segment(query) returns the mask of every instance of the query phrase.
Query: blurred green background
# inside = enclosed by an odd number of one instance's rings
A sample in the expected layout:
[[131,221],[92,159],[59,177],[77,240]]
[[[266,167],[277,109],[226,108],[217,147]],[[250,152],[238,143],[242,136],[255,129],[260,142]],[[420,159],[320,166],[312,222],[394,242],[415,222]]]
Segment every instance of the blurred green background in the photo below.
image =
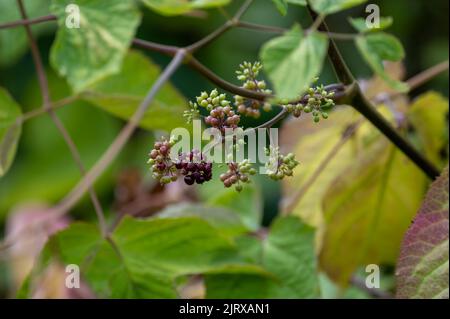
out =
[[[72,160],[68,150],[48,116],[42,116],[25,124],[16,159],[9,173],[0,180],[0,228],[3,233],[6,216],[16,205],[31,201],[55,202],[64,196],[79,179],[79,172]],[[370,2],[380,5],[381,15],[394,17],[394,23],[389,31],[398,37],[404,45],[407,55],[405,63],[408,77],[449,58],[448,46],[449,30],[448,20],[449,2],[441,0],[382,0]],[[114,139],[123,124],[120,120],[84,102],[77,102],[58,111],[81,152],[83,161],[87,167],[92,166]],[[224,17],[219,10],[212,10],[198,16],[186,16],[169,18],[156,15],[143,7],[144,16],[137,37],[157,42],[181,46],[189,44],[205,36],[224,22]],[[234,73],[238,65],[244,60],[257,61],[260,46],[275,35],[235,28],[198,53],[197,58],[223,78],[238,84]],[[27,53],[7,65],[0,63],[0,85],[6,88],[20,104],[25,112],[40,106],[40,96],[31,55]],[[146,156],[154,138],[153,133],[142,131],[137,132],[120,157],[96,185],[104,207],[110,210],[114,197],[114,187],[119,173],[128,168],[139,167],[147,180],[149,176],[145,166]],[[297,21],[306,27],[312,22],[305,10],[291,5],[287,17],[282,17],[275,8],[270,0],[256,0],[242,20],[289,28]],[[172,82],[188,100],[194,98],[200,91],[214,88],[209,82],[187,66],[183,66],[174,76]],[[279,183],[259,182],[264,194],[265,224],[276,215],[280,196]],[[353,73],[360,78],[371,77],[371,72],[359,56],[352,42],[341,42],[340,46]],[[349,15],[355,17],[365,16],[364,5],[327,18],[331,30],[335,32],[354,32],[345,19]],[[412,97],[431,89],[448,96],[448,72],[412,92]],[[49,78],[54,101],[68,93],[67,85],[50,72]],[[85,199],[73,210],[73,216],[80,218],[95,218],[90,202]],[[39,38],[39,47],[47,64],[50,47],[53,41],[53,32],[47,32]],[[319,82],[330,83],[336,81],[328,64]],[[161,67],[168,63],[169,57],[146,52]],[[224,10],[232,14],[242,2],[236,0]],[[262,122],[272,115],[267,114],[257,121]],[[254,125],[256,121],[246,121],[244,125]],[[52,21],[46,31],[52,31]]]

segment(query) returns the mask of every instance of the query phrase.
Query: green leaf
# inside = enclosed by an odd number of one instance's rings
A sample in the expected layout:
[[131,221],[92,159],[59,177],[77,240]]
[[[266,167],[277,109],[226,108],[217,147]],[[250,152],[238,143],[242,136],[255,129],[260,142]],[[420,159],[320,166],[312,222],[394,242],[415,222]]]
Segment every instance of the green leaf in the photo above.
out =
[[297,217],[287,217],[277,219],[272,226],[267,239],[264,244],[264,251],[263,264],[264,268],[273,273],[279,280],[282,284],[271,289],[271,295],[276,298],[314,298],[319,295],[316,259],[314,248],[314,229],[301,222]]
[[209,299],[266,299],[270,297],[270,287],[274,284],[272,279],[258,275],[240,274],[229,275],[231,274],[218,274],[216,275],[207,275],[205,279],[205,284],[207,288],[207,293],[206,297]]
[[204,205],[194,204],[180,204],[167,207],[156,216],[162,218],[194,217],[198,217],[203,219],[209,223],[214,227],[221,230],[225,234],[231,236],[239,235],[248,231],[248,229],[242,222],[238,215],[226,208],[214,207],[208,207]]
[[356,37],[356,44],[358,49],[365,60],[375,73],[378,75],[388,84],[394,89],[400,92],[405,92],[409,90],[408,85],[402,82],[397,81],[389,77],[389,76],[384,69],[383,61],[399,61],[404,58],[405,54],[402,44],[394,36],[381,32],[362,36]]
[[66,264],[75,264],[79,265],[86,281],[99,297],[126,298],[173,298],[177,297],[176,288],[176,278],[181,276],[215,271],[255,273],[260,274],[265,273],[261,268],[246,264],[235,258],[235,250],[230,240],[206,222],[198,218],[186,217],[182,218],[155,218],[147,220],[137,220],[130,218],[125,218],[111,236],[111,240],[102,239],[98,230],[91,225],[83,224],[74,224],[68,229],[51,238],[45,249],[44,257],[47,261],[51,255]]
[[380,24],[378,28],[370,28],[367,26],[366,19],[364,18],[351,18],[350,16],[349,21],[354,28],[361,33],[372,32],[380,31],[389,28],[393,23],[393,18],[391,17],[380,17]]
[[317,12],[324,15],[328,14],[332,14],[361,4],[367,2],[367,0],[310,0],[310,3],[313,9]]
[[421,145],[428,159],[432,160],[434,164],[443,168],[445,162],[440,155],[448,144],[448,138],[447,134],[448,130],[448,123],[446,119],[449,111],[449,106],[448,99],[435,92],[429,92],[419,97],[408,110],[407,116],[417,133]]
[[434,298],[449,299],[449,173],[447,167],[442,174],[432,185],[414,222],[404,237],[400,256],[398,260],[396,273],[397,279],[397,298],[414,298],[427,299]]
[[287,14],[288,5],[286,1],[284,0],[272,0],[272,1],[275,5],[277,9],[280,13],[283,16]]
[[297,5],[306,6],[307,4],[306,0],[287,0],[287,3]]
[[[51,10],[58,18],[59,27],[55,41],[51,50],[51,64],[62,76],[66,77],[75,92],[79,92],[96,81],[119,71],[124,57],[130,45],[140,21],[140,15],[132,1],[114,0],[52,0]],[[80,19],[80,28],[66,28],[66,7],[70,4],[79,5]]]
[[[225,188],[222,182],[218,178],[212,180],[209,182],[202,185],[198,188],[201,197],[207,207],[211,207],[213,209],[220,207],[225,208],[236,215],[249,231],[255,231],[259,229],[261,224],[263,207],[262,206],[262,197],[260,189],[255,185],[250,184],[245,186],[242,192],[238,192],[233,188]],[[224,170],[224,168],[219,169],[216,164],[213,167],[213,176],[219,176]]]
[[259,257],[261,266],[275,276],[275,280],[269,277],[264,277],[253,274],[240,273],[231,275],[226,273],[206,276],[207,298],[314,298],[319,296],[319,286],[314,248],[314,229],[304,224],[297,217],[284,217],[275,221],[266,240],[262,244],[262,250],[255,249],[255,242],[246,241],[241,250],[250,247]]
[[299,25],[296,25],[293,29],[281,36],[271,40],[264,45],[260,53],[265,69],[275,88],[278,98],[294,99],[303,93],[320,73],[323,65],[325,56],[327,51],[328,41],[327,37],[317,32],[313,32],[305,36]]
[[[160,75],[160,69],[144,55],[136,51],[130,51],[125,58],[123,64],[119,73],[105,78],[86,88],[82,94],[83,98],[93,104],[125,120],[130,119],[148,92],[149,89]],[[152,130],[164,130],[169,131],[174,128],[186,126],[185,120],[182,115],[187,108],[187,103],[181,94],[169,83],[164,85],[154,99],[140,123],[141,128]]]
[[194,0],[190,1],[180,0],[142,0],[143,3],[153,10],[160,14],[168,16],[184,14],[196,9],[205,9],[224,6],[230,3],[230,0]]
[[346,285],[350,277],[358,267],[370,264],[384,264],[393,265],[397,258],[402,238],[419,206],[427,179],[422,172],[398,150],[383,139],[377,139],[365,152],[352,160],[352,165],[335,180],[324,197],[323,203],[324,207],[325,221],[323,242],[320,254],[320,263],[331,279],[342,285]]
[[[0,66],[7,66],[13,64],[19,60],[27,51],[28,43],[26,32],[23,27],[14,27],[16,28],[2,29],[0,33]],[[0,3],[0,24],[20,20],[21,16],[16,0],[2,0]],[[29,18],[36,18],[48,14],[49,10],[50,0],[35,0],[31,1],[24,1],[25,9]],[[41,23],[36,25],[31,26],[34,36],[37,37],[54,29],[54,25],[51,23]]]
[[18,121],[22,114],[20,107],[7,92],[6,90],[0,87],[0,177],[4,175],[9,169],[16,153],[18,141],[20,137],[22,128],[22,123]]

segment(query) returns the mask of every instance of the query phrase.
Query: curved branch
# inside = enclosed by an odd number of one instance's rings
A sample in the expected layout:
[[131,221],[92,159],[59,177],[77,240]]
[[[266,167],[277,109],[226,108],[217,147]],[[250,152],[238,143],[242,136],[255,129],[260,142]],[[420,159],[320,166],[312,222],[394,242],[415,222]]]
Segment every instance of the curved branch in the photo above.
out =
[[[347,66],[335,42],[331,38],[329,47],[328,56],[334,68],[337,77],[344,85],[354,85],[354,95],[349,104],[359,112],[376,127],[395,145],[411,160],[429,177],[434,180],[440,174],[439,170],[411,145],[406,139],[402,137],[388,121],[377,111],[373,105],[363,94],[353,75]],[[328,34],[329,30],[324,20],[317,29]],[[317,19],[317,15],[308,5],[308,9],[313,19]]]
[[407,83],[411,91],[419,87],[430,80],[443,73],[444,72],[448,71],[449,67],[449,61],[447,60],[436,65],[416,75],[408,80]]

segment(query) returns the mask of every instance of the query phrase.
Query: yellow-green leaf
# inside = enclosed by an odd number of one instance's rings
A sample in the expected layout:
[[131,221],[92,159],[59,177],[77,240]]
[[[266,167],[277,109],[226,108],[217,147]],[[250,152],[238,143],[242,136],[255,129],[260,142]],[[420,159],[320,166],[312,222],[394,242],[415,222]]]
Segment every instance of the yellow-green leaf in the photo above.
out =
[[349,278],[358,267],[370,264],[394,264],[397,258],[402,238],[420,204],[426,183],[426,179],[423,173],[409,160],[391,144],[380,138],[371,148],[352,160],[352,165],[337,179],[333,183],[324,198],[325,230],[322,249],[320,255],[320,264],[330,277],[341,284],[346,284]]
[[20,107],[18,105],[7,92],[7,91],[0,87],[0,177],[4,175],[8,170],[12,163],[16,152],[18,142],[22,128],[22,123],[17,121],[22,114]]
[[193,0],[189,1],[183,0],[143,0],[141,1],[151,9],[160,14],[169,16],[176,15],[184,14],[196,9],[206,9],[216,7],[224,6],[230,3],[230,0]]
[[[329,161],[321,174],[314,178],[314,174],[317,169],[341,140],[342,135],[350,124],[354,122],[355,112],[350,108],[344,108],[334,112],[328,121],[323,121],[319,126],[306,118],[289,122],[281,131],[282,145],[286,145],[293,136],[297,140],[292,146],[293,151],[301,164],[295,168],[293,177],[285,180],[283,186],[283,192],[285,203],[292,207],[287,213],[292,213],[300,217],[308,223],[319,228],[323,222],[322,200],[328,188],[334,179],[347,167],[351,164],[351,160],[355,157],[358,150],[351,141],[344,144]],[[314,181],[310,182],[313,177]]]
[[[149,89],[160,74],[160,68],[151,61],[144,55],[136,51],[130,51],[126,57],[119,73],[108,77],[102,80],[97,82],[86,89],[82,95],[84,99],[98,107],[111,113],[127,121],[132,116],[147,93]],[[185,121],[183,117],[183,113],[187,108],[187,103],[181,94],[169,83],[166,83],[156,96],[141,121],[140,126],[145,129],[152,130],[170,130],[177,127],[181,127],[186,125]]]
[[358,5],[366,2],[368,0],[310,0],[310,3],[314,10],[319,13],[324,14],[330,14],[338,12]]
[[447,117],[449,110],[449,106],[448,99],[435,92],[429,92],[419,97],[412,105],[408,111],[407,116],[417,133],[421,145],[425,152],[426,157],[430,159],[434,164],[440,166],[441,168],[445,165],[445,161],[440,155],[448,143],[448,128]]

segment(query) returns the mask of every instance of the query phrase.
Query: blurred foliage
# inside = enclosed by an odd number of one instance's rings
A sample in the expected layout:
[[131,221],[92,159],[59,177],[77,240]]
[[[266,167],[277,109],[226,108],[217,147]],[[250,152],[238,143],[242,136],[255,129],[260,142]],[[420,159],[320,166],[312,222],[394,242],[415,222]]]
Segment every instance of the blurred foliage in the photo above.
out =
[[[203,274],[204,297],[368,298],[367,294],[347,285],[364,264],[375,263],[386,266],[387,289],[392,291],[393,267],[397,259],[403,235],[419,207],[429,183],[424,175],[369,124],[363,123],[310,185],[309,180],[359,116],[351,108],[343,106],[336,109],[329,120],[316,125],[307,120],[287,121],[283,128],[282,147],[294,150],[301,164],[292,178],[282,186],[256,177],[253,185],[239,194],[214,181],[192,190],[188,200],[177,187],[162,192],[149,178],[145,161],[155,135],[161,136],[161,130],[182,126],[182,113],[188,100],[214,87],[188,66],[182,66],[156,98],[127,147],[95,184],[109,221],[115,221],[123,213],[120,204],[123,197],[134,199],[135,192],[159,209],[138,216],[151,218],[144,220],[126,217],[111,235],[112,242],[105,240],[90,221],[95,220],[93,207],[85,197],[72,211],[71,218],[84,220],[51,237],[36,267],[23,284],[19,296],[56,296],[41,290],[52,282],[50,274],[62,275],[61,263],[80,263],[89,292],[102,297],[178,297],[180,283],[187,283],[191,274]],[[236,11],[242,1],[213,0],[207,1],[141,1],[142,23],[137,27],[140,16],[125,1],[99,1],[90,20],[91,28],[80,34],[63,29],[54,35],[54,22],[33,26],[48,72],[52,100],[57,101],[72,95],[72,90],[81,91],[80,99],[57,110],[80,152],[83,163],[89,169],[114,139],[169,59],[161,54],[126,51],[136,27],[138,37],[160,43],[186,46],[208,34],[225,21],[226,15]],[[384,26],[401,41],[405,49],[393,37],[378,33],[358,37],[357,46],[351,40],[338,43],[353,73],[361,79],[369,79],[373,71],[392,86],[402,89],[401,81],[448,58],[448,1],[377,0],[382,16],[395,18],[383,20]],[[65,196],[80,179],[80,174],[65,143],[48,116],[43,115],[24,123],[14,162],[9,170],[0,180],[0,223],[10,235],[9,215],[23,204],[40,203],[51,206]],[[296,45],[302,34],[292,37],[235,28],[196,53],[197,58],[220,76],[236,84],[235,71],[241,62],[257,60],[264,46],[262,57],[268,66],[266,74],[276,89],[287,96],[308,83],[321,68],[325,47],[318,34]],[[395,96],[395,107],[387,103],[378,105],[381,113],[442,169],[448,160],[448,72],[406,95]],[[26,37],[23,28],[0,30],[0,83],[19,105],[24,113],[41,107],[41,97],[30,54],[26,50]],[[312,23],[300,0],[275,1],[255,0],[243,20],[291,29],[296,22],[305,28]],[[358,20],[348,20],[366,16],[360,0],[325,1],[314,0],[314,8],[325,13],[336,13],[326,18],[333,32],[365,32]],[[3,141],[8,128],[19,114],[14,103],[1,89],[0,104],[8,106],[8,112],[0,113],[0,147],[7,150],[0,162],[0,175],[7,171],[17,144],[5,148]],[[361,81],[371,99],[379,93],[394,93],[380,78]],[[0,23],[16,20],[19,16],[14,0],[3,0],[0,4]],[[38,17],[50,13],[48,0],[25,0],[30,17]],[[10,292],[9,275],[0,262],[0,296]],[[382,60],[398,61],[404,57],[405,75],[400,71],[382,67]],[[320,83],[334,83],[335,79],[329,63],[324,63]],[[65,0],[55,0],[52,9],[63,24]],[[245,119],[242,124],[247,127],[266,121],[276,113],[268,112],[259,119]],[[121,181],[131,167],[137,171],[137,181]],[[277,208],[293,197],[294,204],[289,212]],[[300,70],[293,67],[305,60],[313,62]],[[288,87],[300,72],[305,80]],[[228,3],[225,9],[201,10]],[[50,71],[50,63],[65,79]],[[105,35],[105,25],[115,32]],[[217,176],[224,167],[214,167]],[[396,50],[386,50],[385,43]],[[95,252],[93,260],[85,260]],[[290,217],[277,215],[293,213]]]

